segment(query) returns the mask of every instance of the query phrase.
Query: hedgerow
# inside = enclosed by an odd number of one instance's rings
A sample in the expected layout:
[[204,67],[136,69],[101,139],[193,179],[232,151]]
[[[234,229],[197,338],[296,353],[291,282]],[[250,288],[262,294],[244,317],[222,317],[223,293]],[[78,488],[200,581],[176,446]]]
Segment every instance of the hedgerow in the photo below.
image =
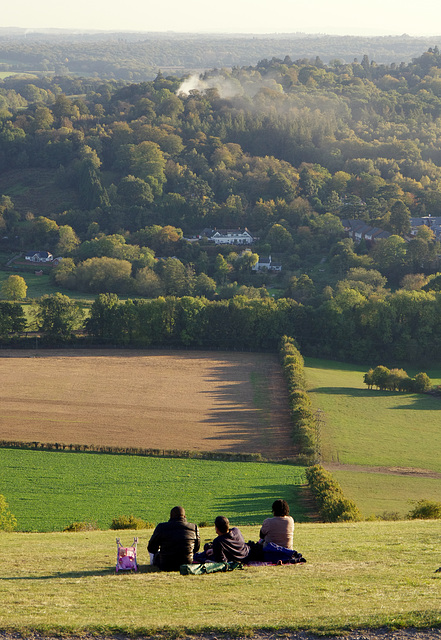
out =
[[63,451],[87,453],[99,453],[117,455],[132,455],[149,457],[170,458],[183,458],[209,460],[216,460],[254,462],[266,462],[267,460],[259,453],[236,453],[205,451],[154,449],[146,448],[124,447],[90,444],[58,443],[44,443],[37,441],[28,442],[24,441],[18,441],[0,440],[0,448],[28,450],[53,451]]
[[415,507],[409,512],[407,517],[410,519],[441,519],[441,502],[432,501],[423,499],[416,502]]
[[281,362],[288,389],[289,399],[288,398],[293,431],[293,438],[300,448],[301,454],[308,460],[312,459],[317,453],[317,436],[316,423],[310,399],[305,389],[306,385],[304,370],[304,361],[293,339],[284,335],[280,344],[280,354]]
[[109,529],[115,530],[130,529],[144,529],[153,528],[155,524],[147,522],[140,518],[136,517],[131,514],[130,516],[123,515],[113,518]]
[[63,532],[77,532],[92,531],[99,530],[99,526],[96,522],[82,521],[76,521],[65,527],[64,526]]
[[308,482],[316,501],[322,519],[326,522],[358,521],[362,519],[362,515],[355,503],[356,502],[344,497],[340,484],[320,465],[315,465],[306,469],[306,475]]

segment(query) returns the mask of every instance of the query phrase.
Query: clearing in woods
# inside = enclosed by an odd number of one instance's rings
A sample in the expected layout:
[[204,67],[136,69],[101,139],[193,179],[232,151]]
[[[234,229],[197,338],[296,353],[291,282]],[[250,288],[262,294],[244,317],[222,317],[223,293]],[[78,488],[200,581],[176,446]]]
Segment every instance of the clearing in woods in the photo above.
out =
[[213,352],[107,350],[46,350],[24,351],[2,350],[0,356],[1,390],[0,439],[10,441],[30,441],[203,451],[262,453],[266,457],[274,459],[292,456],[296,453],[291,441],[286,387],[276,354]]

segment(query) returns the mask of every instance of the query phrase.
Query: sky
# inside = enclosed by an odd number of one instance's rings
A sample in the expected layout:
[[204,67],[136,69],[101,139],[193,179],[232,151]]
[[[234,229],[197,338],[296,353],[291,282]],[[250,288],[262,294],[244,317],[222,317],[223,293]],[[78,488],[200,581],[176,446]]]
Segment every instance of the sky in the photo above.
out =
[[72,3],[62,3],[58,0],[22,0],[18,2],[6,2],[2,7],[0,27],[43,28],[57,28],[83,30],[128,31],[153,31],[166,32],[270,34],[275,33],[324,33],[336,35],[395,35],[428,36],[441,35],[441,2],[437,0],[420,0],[416,3],[402,0],[367,0],[355,2],[350,0],[252,0],[162,0],[76,0]]

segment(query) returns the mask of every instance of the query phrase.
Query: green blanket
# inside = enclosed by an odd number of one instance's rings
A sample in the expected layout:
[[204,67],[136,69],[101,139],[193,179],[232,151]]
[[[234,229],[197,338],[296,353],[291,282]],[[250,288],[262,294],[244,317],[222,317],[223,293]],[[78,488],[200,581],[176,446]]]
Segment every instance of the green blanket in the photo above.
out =
[[207,563],[191,564],[184,564],[180,566],[180,571],[181,575],[196,575],[209,574],[219,572],[224,572],[231,571],[238,568],[243,569],[243,565],[238,562],[205,562]]

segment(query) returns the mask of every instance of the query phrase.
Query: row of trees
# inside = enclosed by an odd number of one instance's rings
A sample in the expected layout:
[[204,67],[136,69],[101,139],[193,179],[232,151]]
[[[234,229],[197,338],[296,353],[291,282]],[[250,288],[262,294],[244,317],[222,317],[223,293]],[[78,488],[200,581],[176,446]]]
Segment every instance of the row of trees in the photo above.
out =
[[395,368],[390,370],[382,364],[365,373],[363,379],[369,389],[375,387],[381,390],[396,391],[419,393],[424,393],[428,391],[432,388],[431,380],[425,372],[421,372],[417,374],[412,378],[408,376],[407,372],[402,369]]
[[73,332],[89,335],[89,339],[103,343],[148,346],[174,345],[179,346],[234,349],[277,349],[281,335],[293,335],[301,351],[307,355],[360,362],[378,361],[429,362],[441,357],[441,338],[438,327],[441,305],[441,294],[433,292],[396,292],[383,297],[366,298],[354,290],[348,289],[314,307],[297,302],[293,299],[255,298],[236,296],[228,300],[211,300],[189,296],[179,297],[169,296],[148,300],[130,299],[122,303],[115,294],[101,294],[96,297],[86,320],[79,303],[61,294],[46,296],[34,302],[33,321],[29,325],[19,304],[1,302],[1,334],[3,338],[22,332],[27,327],[43,333],[48,343],[70,340]]
[[294,441],[298,444],[301,454],[306,460],[311,461],[319,455],[318,448],[317,426],[310,399],[306,391],[306,385],[304,369],[304,360],[293,339],[284,335],[281,340],[280,349],[281,364],[287,384],[289,397],[289,403],[293,432]]

